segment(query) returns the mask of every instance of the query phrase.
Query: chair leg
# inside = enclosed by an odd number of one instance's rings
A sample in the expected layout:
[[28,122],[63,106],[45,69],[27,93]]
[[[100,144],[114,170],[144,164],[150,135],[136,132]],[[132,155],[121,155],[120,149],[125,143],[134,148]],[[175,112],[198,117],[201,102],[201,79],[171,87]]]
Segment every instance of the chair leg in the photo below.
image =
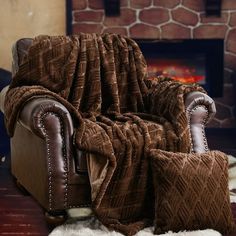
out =
[[49,224],[47,225],[53,226],[55,227],[64,223],[67,219],[67,215],[66,211],[62,211],[64,210],[60,211],[47,211],[45,212],[45,216],[46,222]]

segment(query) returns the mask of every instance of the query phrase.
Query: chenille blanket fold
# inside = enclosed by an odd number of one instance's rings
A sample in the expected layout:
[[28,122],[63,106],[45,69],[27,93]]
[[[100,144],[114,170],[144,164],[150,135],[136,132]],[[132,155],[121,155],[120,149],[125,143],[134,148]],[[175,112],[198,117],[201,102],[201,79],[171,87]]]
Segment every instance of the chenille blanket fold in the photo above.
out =
[[152,182],[148,153],[150,148],[157,148],[172,151],[189,152],[190,148],[188,128],[184,105],[184,97],[188,92],[196,90],[203,91],[198,85],[183,85],[168,79],[159,79],[151,80],[147,78],[147,66],[144,58],[137,44],[130,38],[114,34],[81,34],[72,36],[40,36],[35,38],[27,54],[19,66],[19,70],[14,76],[5,100],[5,109],[6,125],[10,135],[14,135],[14,125],[21,107],[33,96],[41,96],[52,97],[64,104],[72,115],[76,131],[74,135],[75,144],[79,149],[91,154],[91,158],[96,163],[100,162],[95,158],[104,158],[108,161],[99,183],[92,183],[92,207],[95,214],[101,222],[109,228],[119,231],[127,235],[133,235],[142,228],[152,224],[154,215],[154,204]]

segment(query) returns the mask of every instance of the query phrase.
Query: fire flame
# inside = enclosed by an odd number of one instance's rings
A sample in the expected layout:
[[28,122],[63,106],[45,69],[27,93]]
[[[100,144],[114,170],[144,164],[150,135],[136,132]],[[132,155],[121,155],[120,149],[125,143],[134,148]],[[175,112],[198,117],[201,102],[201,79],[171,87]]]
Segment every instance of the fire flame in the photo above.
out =
[[150,61],[150,63],[148,63],[148,71],[149,75],[154,76],[160,76],[169,77],[175,80],[185,83],[198,83],[205,80],[205,75],[198,74],[195,68],[185,65],[175,64],[177,65],[170,65],[163,62],[161,63],[154,63]]

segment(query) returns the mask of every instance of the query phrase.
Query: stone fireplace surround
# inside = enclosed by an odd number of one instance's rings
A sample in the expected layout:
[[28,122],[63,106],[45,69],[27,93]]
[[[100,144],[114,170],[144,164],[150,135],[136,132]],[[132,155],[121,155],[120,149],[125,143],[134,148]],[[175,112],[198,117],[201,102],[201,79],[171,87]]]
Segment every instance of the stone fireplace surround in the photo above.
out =
[[213,121],[207,127],[214,128],[236,128],[235,107],[236,98],[234,94],[236,87],[236,0],[222,0],[221,17],[212,16],[207,17],[205,13],[205,7],[204,0],[120,0],[121,7],[120,12],[120,16],[112,17],[105,16],[104,11],[103,0],[69,0],[71,7],[71,33],[75,34],[80,32],[95,33],[112,32],[126,35],[135,39],[141,38],[146,39],[209,39],[213,38],[218,39],[224,39],[224,83],[223,96],[219,98],[214,98],[216,103],[217,113]]

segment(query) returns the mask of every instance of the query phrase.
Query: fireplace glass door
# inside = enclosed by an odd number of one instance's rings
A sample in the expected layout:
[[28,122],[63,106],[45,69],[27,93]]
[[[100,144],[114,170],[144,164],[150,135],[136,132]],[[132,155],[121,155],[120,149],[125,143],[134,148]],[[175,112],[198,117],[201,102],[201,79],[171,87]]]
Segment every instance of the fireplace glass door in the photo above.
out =
[[224,59],[223,58],[223,40],[219,39],[193,40],[187,39],[189,40],[166,40],[162,41],[156,40],[136,40],[138,43],[145,57],[148,67],[148,74],[150,77],[161,76],[171,77],[173,79],[185,83],[198,83],[203,86],[212,97],[218,97],[222,96]]

